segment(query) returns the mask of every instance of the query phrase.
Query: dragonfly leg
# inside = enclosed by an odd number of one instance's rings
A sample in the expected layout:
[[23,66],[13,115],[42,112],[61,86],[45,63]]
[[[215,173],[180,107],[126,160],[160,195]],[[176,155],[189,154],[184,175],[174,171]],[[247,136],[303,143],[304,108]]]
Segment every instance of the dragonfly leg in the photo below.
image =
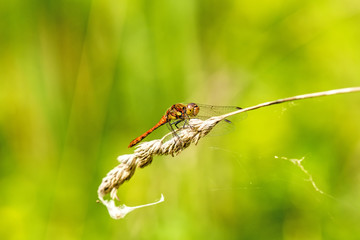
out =
[[179,142],[180,140],[181,145],[183,145],[183,143],[180,138],[177,134],[173,126],[171,125],[176,125],[174,126],[178,129],[177,123],[178,124],[183,120],[179,120],[175,122],[170,123],[172,122],[169,122],[168,126],[169,126],[170,131],[171,130],[173,137],[177,139]]
[[175,126],[178,130],[179,128],[178,124],[182,122],[184,122],[183,126],[181,127],[185,127],[187,126],[191,128],[193,128],[189,123],[188,118],[183,119],[185,120],[180,119],[182,120],[178,120],[174,122],[170,123],[171,130],[173,130],[172,125],[176,125]]
[[190,118],[186,115],[186,118],[184,119],[184,123],[183,127],[186,127],[186,125],[192,129],[193,129],[193,126],[190,124],[189,123]]
[[172,133],[175,133],[175,130],[173,126],[171,125],[175,125],[177,128],[176,123],[177,122],[173,122],[171,123],[169,122],[168,126]]
[[[178,124],[184,120],[177,120],[177,121],[170,123],[171,129],[173,124],[174,125],[175,125],[176,128],[179,129]],[[172,128],[172,130],[173,130],[173,129]]]

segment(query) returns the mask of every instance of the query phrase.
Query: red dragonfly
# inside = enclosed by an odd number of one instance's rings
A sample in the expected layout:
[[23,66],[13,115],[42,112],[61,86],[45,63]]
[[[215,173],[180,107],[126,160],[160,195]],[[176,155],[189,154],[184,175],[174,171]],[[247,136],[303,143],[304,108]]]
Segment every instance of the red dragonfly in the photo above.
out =
[[[162,117],[158,123],[150,129],[143,134],[131,141],[128,148],[132,147],[137,144],[155,130],[161,126],[168,123],[170,128],[174,133],[173,125],[177,126],[181,121],[185,123],[191,118],[197,118],[204,119],[208,118],[212,116],[220,115],[234,110],[240,109],[242,108],[231,106],[220,106],[204,105],[193,103],[185,104],[179,103],[171,106]],[[226,118],[225,121],[231,123]]]

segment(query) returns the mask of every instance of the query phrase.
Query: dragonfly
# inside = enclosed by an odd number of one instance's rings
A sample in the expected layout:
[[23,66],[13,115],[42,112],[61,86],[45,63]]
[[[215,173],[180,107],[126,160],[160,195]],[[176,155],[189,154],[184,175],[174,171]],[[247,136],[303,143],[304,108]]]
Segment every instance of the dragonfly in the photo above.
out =
[[[178,103],[171,106],[165,113],[161,118],[160,121],[147,131],[138,137],[131,141],[128,147],[129,148],[133,147],[158,128],[163,125],[168,124],[168,125],[172,132],[176,135],[173,125],[177,128],[179,123],[184,122],[183,126],[187,126],[186,125],[191,118],[195,118],[204,119],[214,116],[241,109],[240,107],[232,106],[218,106],[190,103],[188,104]],[[228,120],[224,119],[225,122],[232,123]]]

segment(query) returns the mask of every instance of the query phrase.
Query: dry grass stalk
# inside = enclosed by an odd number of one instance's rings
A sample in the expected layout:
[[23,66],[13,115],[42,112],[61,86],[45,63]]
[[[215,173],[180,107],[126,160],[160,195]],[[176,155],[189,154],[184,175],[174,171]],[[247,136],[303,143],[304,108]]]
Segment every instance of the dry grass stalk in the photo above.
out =
[[[166,135],[161,139],[141,143],[136,149],[133,154],[122,155],[117,158],[120,164],[109,172],[103,179],[98,189],[98,196],[101,202],[107,207],[111,217],[115,219],[123,218],[128,213],[135,209],[156,204],[164,200],[162,195],[160,200],[156,202],[144,205],[133,207],[129,207],[125,205],[116,206],[114,200],[119,200],[116,194],[117,190],[123,183],[131,178],[135,172],[136,168],[142,168],[148,165],[152,162],[154,156],[159,155],[170,155],[174,156],[178,154],[193,143],[197,144],[200,139],[205,136],[222,120],[233,115],[248,111],[281,103],[309,98],[354,92],[360,91],[360,87],[349,88],[339,89],[322,92],[307,94],[277,100],[260,104],[250,107],[242,109],[223,115],[210,118],[204,121],[197,119],[191,119],[189,123],[190,126],[179,129],[177,132],[178,137],[174,137],[164,143],[164,139],[170,134]],[[111,200],[105,200],[104,197],[108,194],[110,194]]]

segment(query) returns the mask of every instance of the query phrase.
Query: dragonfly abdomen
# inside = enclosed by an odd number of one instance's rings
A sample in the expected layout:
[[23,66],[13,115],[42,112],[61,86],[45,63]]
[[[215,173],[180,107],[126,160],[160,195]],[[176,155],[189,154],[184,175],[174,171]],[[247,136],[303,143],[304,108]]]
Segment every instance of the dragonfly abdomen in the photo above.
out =
[[131,141],[128,147],[129,148],[137,144],[138,143],[151,133],[155,130],[169,121],[167,117],[167,115],[164,115],[157,124],[150,129],[146,132],[138,137]]

